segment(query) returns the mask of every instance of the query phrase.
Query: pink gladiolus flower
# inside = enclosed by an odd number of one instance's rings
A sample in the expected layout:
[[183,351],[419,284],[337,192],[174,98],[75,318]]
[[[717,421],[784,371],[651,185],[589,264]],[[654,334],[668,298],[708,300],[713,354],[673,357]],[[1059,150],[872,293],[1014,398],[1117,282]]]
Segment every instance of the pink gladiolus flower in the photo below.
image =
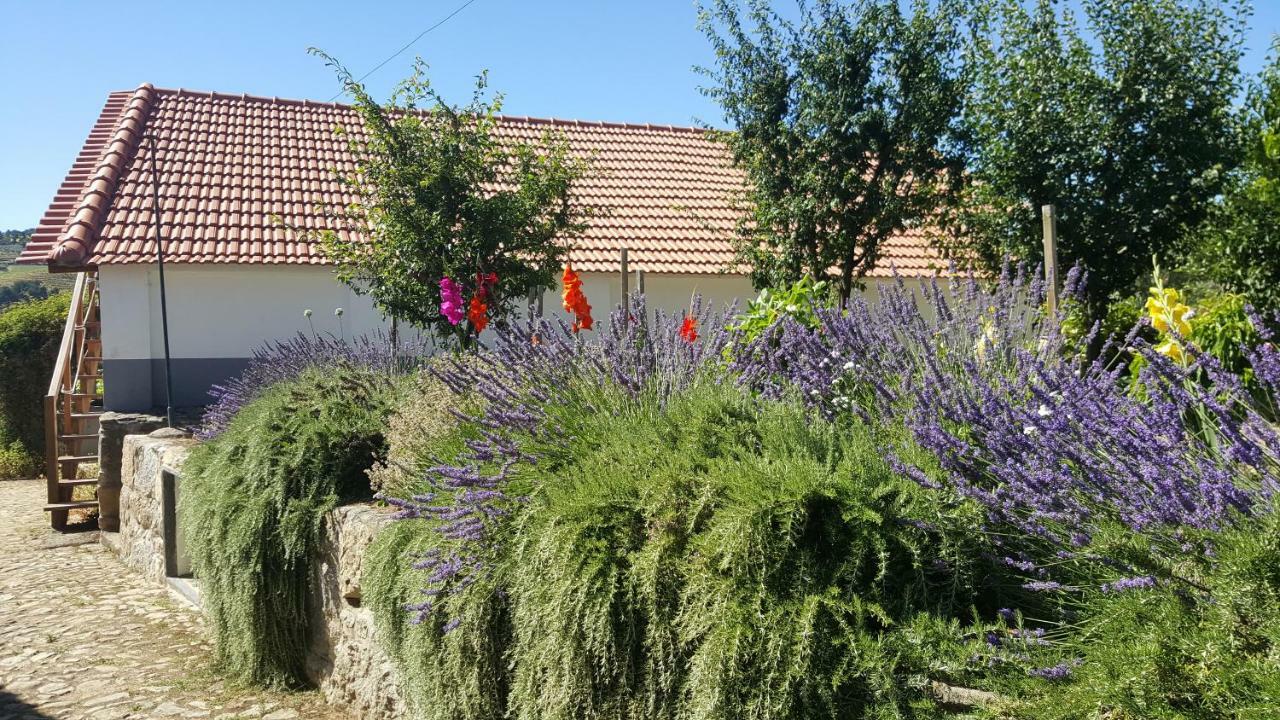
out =
[[459,287],[454,281],[447,277],[443,277],[439,282],[441,297],[440,309],[442,315],[448,320],[450,324],[456,326],[464,319],[466,312]]

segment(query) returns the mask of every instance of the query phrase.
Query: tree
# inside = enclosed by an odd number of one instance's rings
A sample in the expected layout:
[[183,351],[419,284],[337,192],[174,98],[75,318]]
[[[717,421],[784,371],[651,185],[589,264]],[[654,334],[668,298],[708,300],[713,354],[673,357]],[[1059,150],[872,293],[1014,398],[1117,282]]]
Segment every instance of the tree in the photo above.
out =
[[1185,269],[1195,278],[1203,278],[1230,292],[1240,294],[1260,308],[1280,309],[1280,44],[1275,44],[1267,65],[1253,83],[1243,110],[1244,159],[1238,171],[1231,175],[1223,201],[1213,208],[1189,254]]
[[[345,130],[357,167],[341,179],[360,198],[342,215],[349,233],[325,232],[322,239],[325,252],[337,262],[339,278],[360,293],[369,295],[384,314],[468,342],[491,317],[501,321],[519,299],[551,287],[567,253],[565,240],[581,230],[588,211],[569,202],[573,186],[586,170],[584,161],[571,157],[565,140],[549,132],[537,143],[497,135],[502,96],[486,97],[486,74],[479,75],[471,102],[461,107],[448,104],[431,86],[419,59],[410,78],[399,84],[387,105],[378,104],[338,61],[313,48],[336,71],[364,126]],[[483,313],[458,322],[455,308],[445,308],[454,318],[442,314],[442,280],[448,278],[449,296],[456,290],[467,312],[482,303]]]
[[0,311],[12,304],[28,300],[38,300],[46,298],[54,292],[48,287],[37,280],[21,279],[7,285],[0,286]]
[[1057,205],[1060,261],[1065,264],[1082,263],[1089,272],[1089,309],[1096,318],[1113,293],[1127,291],[1150,270],[1152,254],[1171,255],[1203,219],[1238,156],[1232,104],[1238,90],[1243,8],[1212,0],[1082,0],[1083,25],[1051,0],[1038,0],[1030,10],[1015,0],[991,0],[978,14],[968,62],[972,75],[963,119],[971,152],[967,188],[949,217],[965,249],[992,268],[1007,255],[1038,260],[1041,254],[1040,205]]
[[880,258],[883,240],[930,217],[961,167],[947,146],[961,98],[959,55],[961,13],[958,2],[915,0],[905,12],[898,0],[818,1],[811,6],[801,5],[799,22],[788,21],[769,8],[767,0],[747,0],[745,14],[735,0],[719,0],[700,8],[700,25],[716,50],[716,68],[702,71],[716,84],[703,92],[720,103],[734,131],[721,134],[747,178],[745,219],[738,225],[738,257],[751,267],[756,287],[785,286],[807,275],[818,280],[832,274],[841,297],[846,299]]
[[34,229],[21,230],[12,229],[0,231],[0,244],[15,244],[21,246],[26,244],[34,232]]

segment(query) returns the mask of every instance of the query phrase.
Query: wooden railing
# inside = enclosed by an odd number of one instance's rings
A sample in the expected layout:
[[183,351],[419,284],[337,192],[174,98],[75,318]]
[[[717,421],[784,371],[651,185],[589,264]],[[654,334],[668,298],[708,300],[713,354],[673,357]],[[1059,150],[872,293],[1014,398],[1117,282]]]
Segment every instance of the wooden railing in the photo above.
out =
[[75,499],[74,490],[77,486],[93,484],[96,480],[76,478],[80,463],[97,461],[97,417],[102,411],[93,404],[101,398],[101,348],[96,275],[82,272],[76,278],[57,356],[44,403],[47,496],[52,528],[65,531],[70,509],[97,507],[97,500]]

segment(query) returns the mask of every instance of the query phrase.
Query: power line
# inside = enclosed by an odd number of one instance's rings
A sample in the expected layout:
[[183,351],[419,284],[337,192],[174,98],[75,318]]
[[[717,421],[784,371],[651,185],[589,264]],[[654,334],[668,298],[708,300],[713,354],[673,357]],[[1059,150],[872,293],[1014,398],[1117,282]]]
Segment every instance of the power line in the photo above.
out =
[[[477,0],[467,0],[444,18],[420,33],[414,38],[380,63],[356,80],[357,83],[361,83],[370,76],[411,47],[426,35],[446,23]],[[329,103],[344,95],[345,90],[330,98]]]

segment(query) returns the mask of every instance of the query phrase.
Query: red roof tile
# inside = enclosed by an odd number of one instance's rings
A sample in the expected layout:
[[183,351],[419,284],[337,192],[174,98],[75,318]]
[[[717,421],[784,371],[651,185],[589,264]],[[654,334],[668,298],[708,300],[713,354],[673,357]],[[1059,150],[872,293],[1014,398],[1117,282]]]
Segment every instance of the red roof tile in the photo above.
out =
[[[154,261],[151,169],[146,134],[155,137],[166,260],[184,263],[254,263],[327,264],[318,246],[287,228],[321,229],[331,225],[330,213],[356,198],[338,182],[335,171],[351,171],[355,163],[336,127],[360,133],[359,116],[346,105],[154,88],[146,83],[134,91],[112,93],[78,157],[19,261],[67,269]],[[704,274],[722,272],[732,261],[731,239],[736,216],[728,197],[742,186],[742,175],[731,166],[725,149],[698,129],[663,126],[503,117],[498,132],[509,137],[535,141],[551,126],[564,134],[573,153],[591,159],[591,171],[575,190],[579,201],[598,210],[584,235],[572,240],[571,261],[581,271],[618,271],[620,248],[628,247],[631,266],[651,272]],[[944,265],[920,231],[909,231],[888,241],[882,264],[872,275],[888,275],[890,263],[905,275],[932,275]]]

